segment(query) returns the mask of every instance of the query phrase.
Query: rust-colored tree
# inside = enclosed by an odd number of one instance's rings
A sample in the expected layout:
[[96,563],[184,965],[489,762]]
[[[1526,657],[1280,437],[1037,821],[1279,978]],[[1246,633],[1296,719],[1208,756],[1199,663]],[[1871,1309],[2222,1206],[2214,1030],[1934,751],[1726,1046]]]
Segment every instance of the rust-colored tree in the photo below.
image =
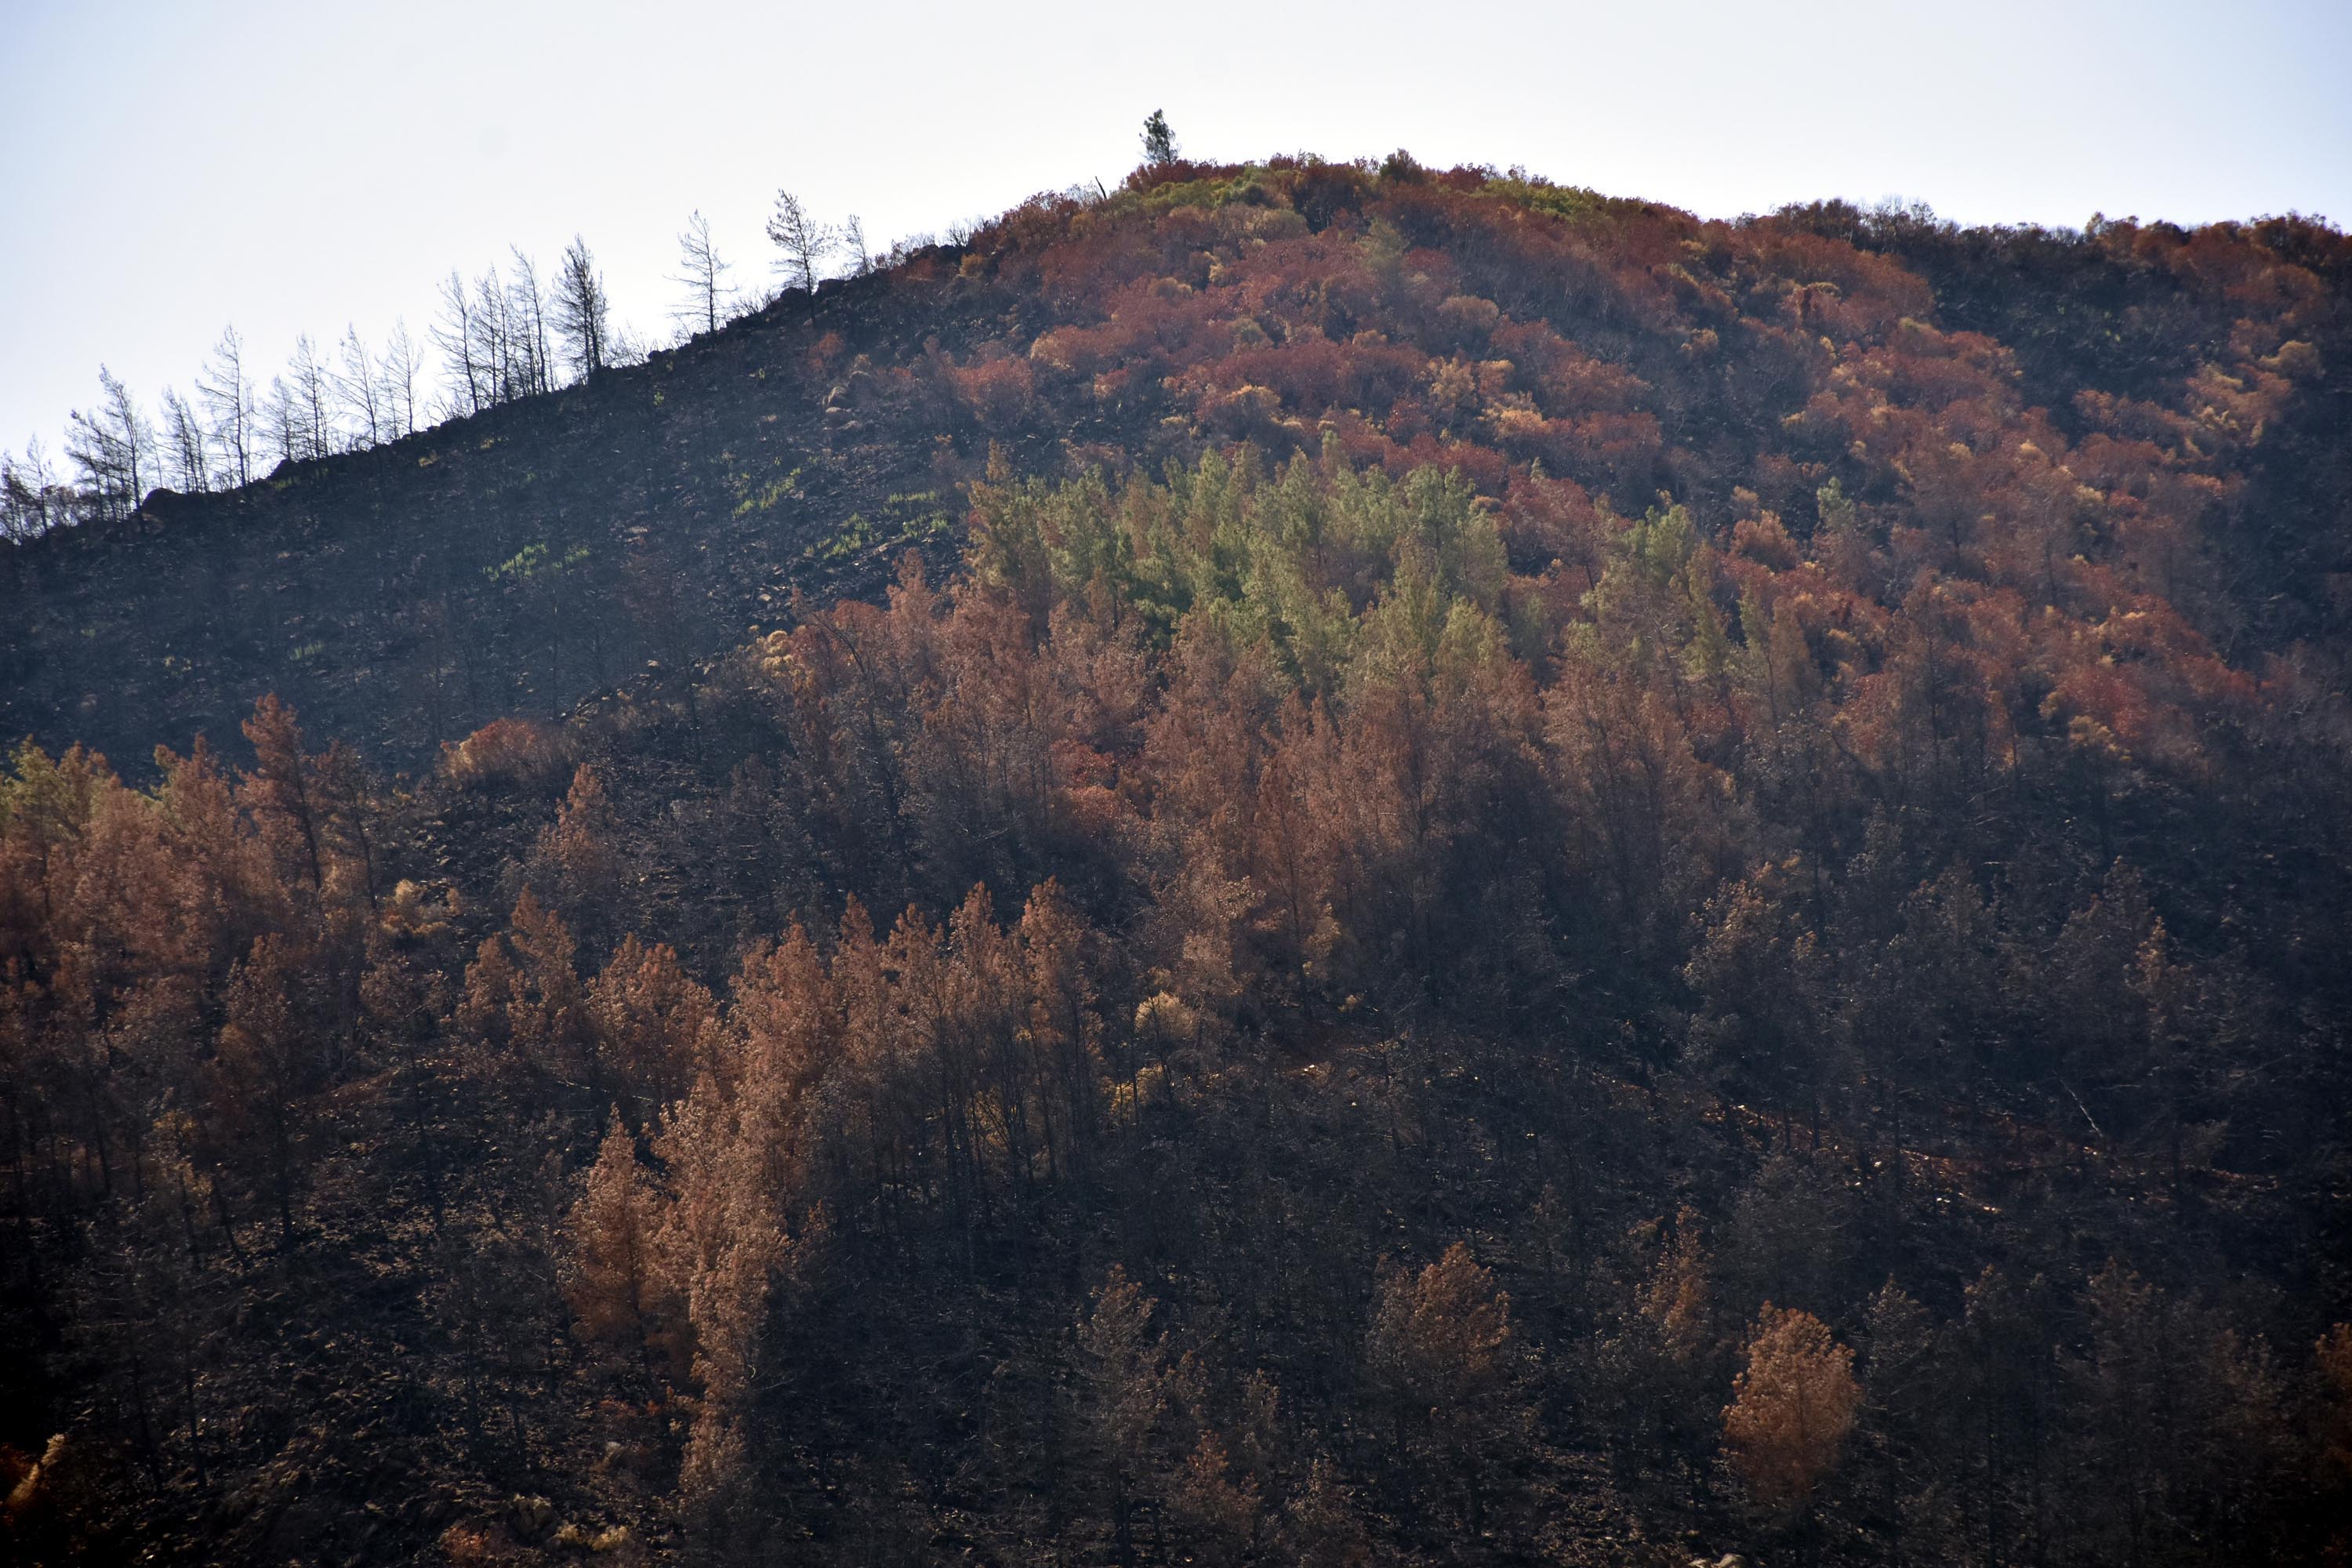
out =
[[1769,1508],[1791,1516],[1808,1508],[1822,1483],[1835,1470],[1860,1401],[1860,1387],[1853,1373],[1853,1350],[1835,1342],[1825,1325],[1807,1311],[1777,1309],[1767,1303],[1748,1346],[1746,1367],[1735,1377],[1732,1403],[1724,1411],[1724,1435],[1733,1465],[1756,1497]]
[[617,1352],[656,1388],[669,1369],[678,1300],[662,1268],[656,1247],[663,1215],[660,1196],[646,1172],[624,1118],[616,1111],[610,1117],[607,1130],[581,1195],[567,1216],[564,1290],[582,1338]]
[[1164,1345],[1150,1323],[1158,1304],[1121,1267],[1114,1264],[1077,1326],[1075,1388],[1077,1430],[1087,1463],[1100,1477],[1107,1490],[1116,1549],[1123,1565],[1136,1562],[1135,1518],[1137,1502],[1156,1483],[1160,1431],[1168,1399]]
[[578,767],[554,822],[540,836],[536,857],[545,867],[554,904],[593,938],[599,930],[609,932],[620,911],[615,907],[621,886],[621,824],[598,770],[583,763]]
[[221,1107],[233,1123],[249,1130],[261,1153],[282,1247],[291,1250],[297,1237],[296,1200],[309,1163],[308,1129],[314,1109],[309,1094],[319,1083],[321,1063],[315,1036],[317,1022],[303,1004],[309,989],[300,952],[281,936],[259,937],[231,977],[215,1070]]
[[1474,1536],[1483,1532],[1496,1473],[1523,1455],[1532,1432],[1524,1389],[1522,1351],[1515,1337],[1510,1299],[1461,1241],[1454,1243],[1438,1261],[1418,1271],[1392,1267],[1382,1281],[1365,1357],[1388,1405],[1399,1457],[1410,1466],[1426,1464],[1457,1487],[1465,1524]]
[[717,1006],[709,992],[686,973],[674,949],[666,943],[648,946],[633,935],[625,939],[605,968],[586,986],[582,1005],[593,1041],[594,1068],[599,1088],[627,1097],[632,1125],[646,1126],[657,1109],[683,1097],[699,1069],[719,1052]]

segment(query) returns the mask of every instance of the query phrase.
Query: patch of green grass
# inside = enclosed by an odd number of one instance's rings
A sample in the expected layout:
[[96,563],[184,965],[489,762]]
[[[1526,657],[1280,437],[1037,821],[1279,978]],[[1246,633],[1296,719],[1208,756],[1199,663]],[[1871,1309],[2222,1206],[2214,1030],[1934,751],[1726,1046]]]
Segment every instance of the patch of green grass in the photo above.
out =
[[802,469],[797,467],[754,489],[754,477],[750,475],[737,476],[731,482],[739,498],[733,515],[740,518],[756,510],[764,511],[772,509],[796,488]]
[[887,520],[878,527],[861,514],[854,512],[833,536],[812,544],[803,552],[803,559],[833,562],[845,561],[877,547],[887,550],[912,545],[923,540],[946,534],[953,525],[945,513],[933,512],[908,517],[893,523]]
[[561,556],[555,556],[545,543],[531,543],[505,562],[484,569],[484,576],[495,583],[520,583],[561,573],[577,566],[590,558],[591,552],[586,545],[578,545]]
[[1652,204],[1632,198],[1612,197],[1589,188],[1558,185],[1544,181],[1507,176],[1489,180],[1475,193],[1482,197],[1511,202],[1575,225],[1612,217],[1625,217],[1660,209]]

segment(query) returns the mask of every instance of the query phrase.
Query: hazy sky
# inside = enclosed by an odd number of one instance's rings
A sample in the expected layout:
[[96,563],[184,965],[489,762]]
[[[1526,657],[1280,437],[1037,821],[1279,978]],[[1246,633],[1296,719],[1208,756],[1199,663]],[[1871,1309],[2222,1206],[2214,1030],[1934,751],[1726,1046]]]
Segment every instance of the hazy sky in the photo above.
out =
[[300,4],[0,0],[0,447],[39,435],[55,456],[68,407],[91,405],[103,360],[151,405],[167,380],[183,387],[225,322],[241,329],[266,383],[302,330],[327,342],[352,322],[373,340],[400,314],[423,336],[437,276],[504,258],[511,243],[549,262],[576,230],[602,260],[618,312],[649,337],[667,331],[677,228],[698,207],[745,282],[765,279],[761,221],[782,184],[829,218],[859,212],[874,242],[1001,209],[1035,191],[1122,175],[1137,160],[1139,121],[1162,106],[1190,154],[1235,160],[1304,149],[1339,159],[1408,148],[1425,163],[1486,162],[1723,216],[1822,196],[1923,198],[1957,219],[2078,225],[2095,212],[2194,221],[2294,210],[2352,221],[2352,4],[2334,3],[1944,4],[1409,5],[764,5],[311,0]]

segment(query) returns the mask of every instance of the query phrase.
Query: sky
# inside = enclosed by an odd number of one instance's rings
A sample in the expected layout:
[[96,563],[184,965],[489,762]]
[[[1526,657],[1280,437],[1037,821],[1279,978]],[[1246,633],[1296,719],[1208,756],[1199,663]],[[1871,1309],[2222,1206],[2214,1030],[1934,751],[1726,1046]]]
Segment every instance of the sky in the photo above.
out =
[[224,325],[236,324],[264,384],[305,331],[323,345],[353,325],[373,343],[401,317],[422,338],[440,276],[502,261],[513,245],[548,264],[577,233],[599,258],[618,315],[649,340],[670,332],[678,229],[698,209],[741,283],[767,282],[763,219],[782,186],[827,219],[858,213],[874,245],[999,211],[1038,191],[1119,178],[1138,162],[1139,121],[1163,108],[1187,155],[1236,161],[1286,152],[1488,163],[1723,217],[1822,197],[1923,200],[1958,221],[2080,226],[2095,213],[2189,223],[2294,211],[2352,224],[2352,6],[2340,0],[2011,4],[1049,4],[614,5],[597,0],[0,0],[0,448],[38,437],[56,458],[68,408],[94,406],[103,362],[152,408],[167,382],[184,391]]

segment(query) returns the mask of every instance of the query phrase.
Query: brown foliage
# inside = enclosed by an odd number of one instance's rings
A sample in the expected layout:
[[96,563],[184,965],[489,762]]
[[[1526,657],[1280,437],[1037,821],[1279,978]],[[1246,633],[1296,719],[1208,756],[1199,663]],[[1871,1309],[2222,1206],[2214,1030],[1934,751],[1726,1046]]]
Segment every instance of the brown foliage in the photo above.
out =
[[492,721],[459,742],[444,742],[440,762],[441,775],[458,787],[482,790],[512,789],[534,794],[553,789],[569,763],[566,746],[561,735],[537,721],[517,718],[503,718]]
[[575,944],[567,926],[526,888],[519,899],[505,934],[486,939],[467,972],[455,1015],[456,1023],[488,1054],[487,1064],[494,1073],[519,1066],[575,1086],[586,1084],[590,1064],[584,997],[574,963]]
[[1748,1345],[1746,1367],[1735,1377],[1732,1403],[1724,1409],[1724,1435],[1733,1464],[1757,1497],[1771,1508],[1791,1510],[1802,1508],[1837,1465],[1860,1399],[1860,1388],[1852,1373],[1853,1350],[1833,1341],[1826,1326],[1807,1311],[1775,1309],[1767,1303]]
[[1402,1447],[1423,1456],[1463,1487],[1466,1524],[1475,1534],[1483,1528],[1486,1495],[1495,1468],[1517,1457],[1528,1439],[1529,1416],[1521,1390],[1520,1348],[1515,1340],[1510,1298],[1474,1259],[1465,1243],[1455,1242],[1438,1261],[1417,1272],[1393,1267],[1382,1280],[1366,1356],[1391,1406]]
[[632,1125],[646,1125],[655,1109],[682,1098],[698,1071],[712,1068],[719,1052],[718,1010],[710,993],[686,974],[674,950],[666,943],[648,947],[631,934],[586,988],[583,1005],[593,1040],[599,1079],[628,1094],[635,1107]]
[[622,860],[621,825],[596,770],[584,764],[578,767],[554,822],[541,835],[537,852],[552,869],[555,896],[561,907],[578,915],[600,916],[612,908],[619,893]]
[[661,1268],[656,1247],[662,1211],[623,1119],[615,1113],[587,1177],[585,1188],[568,1216],[565,1292],[582,1335],[653,1370],[674,1340],[677,1302]]

